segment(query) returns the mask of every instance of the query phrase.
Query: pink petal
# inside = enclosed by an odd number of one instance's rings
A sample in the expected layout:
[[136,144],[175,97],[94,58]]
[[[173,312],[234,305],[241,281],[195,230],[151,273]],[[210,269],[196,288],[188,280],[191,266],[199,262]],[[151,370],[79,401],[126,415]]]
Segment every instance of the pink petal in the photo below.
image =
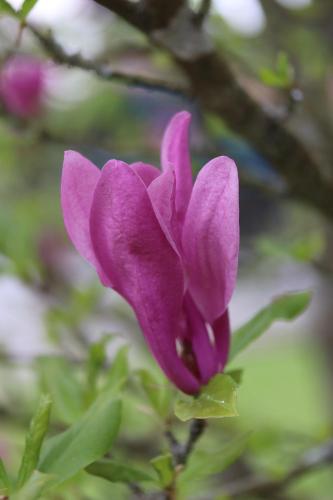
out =
[[152,203],[156,216],[170,243],[179,254],[180,233],[179,226],[176,219],[175,204],[176,185],[175,184],[175,175],[173,171],[167,171],[155,179],[148,187],[148,193]]
[[101,174],[100,170],[91,162],[80,154],[74,151],[65,151],[61,183],[61,202],[65,226],[70,239],[77,250],[86,260],[96,268],[104,285],[110,285],[109,281],[100,269],[91,244],[89,222],[90,212],[94,191]]
[[187,320],[188,334],[197,363],[200,374],[200,381],[203,385],[207,384],[211,377],[215,375],[218,371],[219,365],[219,360],[215,348],[212,344],[208,334],[208,330],[204,320],[192,299],[189,293],[186,293],[184,301],[184,308]]
[[179,258],[169,243],[156,217],[144,183],[128,165],[119,161],[112,161],[105,166],[95,191],[90,220],[91,236],[95,252],[104,271],[112,280],[115,288],[132,305],[149,346],[156,359],[168,377],[184,392],[196,393],[200,384],[178,356],[176,349],[176,339],[180,318],[183,296],[183,271]]
[[176,210],[178,218],[180,224],[182,224],[190,198],[192,189],[192,174],[189,147],[189,130],[191,115],[184,111],[177,114],[173,117],[168,125],[163,138],[161,150],[161,162],[163,171],[174,170],[176,178]]
[[232,295],[235,285],[237,273],[239,246],[239,216],[238,177],[236,165],[232,160],[226,157],[218,157],[206,164],[200,172],[194,186],[184,225],[182,240],[186,265],[189,276],[189,286],[190,292],[204,317],[211,324],[225,311]]
[[130,165],[130,166],[140,177],[143,180],[144,184],[148,187],[154,179],[156,179],[161,173],[161,171],[152,165],[141,162],[136,162],[131,164]]
[[229,319],[228,308],[213,324],[213,330],[215,341],[215,347],[218,355],[219,365],[219,371],[223,370],[227,362],[230,345],[230,324]]

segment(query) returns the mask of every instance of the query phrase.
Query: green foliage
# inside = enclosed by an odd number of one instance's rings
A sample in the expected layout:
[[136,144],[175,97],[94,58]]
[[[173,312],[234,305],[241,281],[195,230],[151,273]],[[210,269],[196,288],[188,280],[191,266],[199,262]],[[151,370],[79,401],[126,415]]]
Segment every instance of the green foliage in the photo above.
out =
[[17,13],[15,9],[5,0],[0,0],[0,14],[7,14],[12,16],[17,17]]
[[19,17],[23,20],[27,19],[26,18],[37,3],[38,0],[24,0],[24,1],[20,10],[19,11]]
[[121,418],[121,402],[118,400],[109,400],[103,397],[99,397],[86,413],[64,432],[46,441],[42,448],[41,456],[38,468],[40,471],[57,476],[57,484],[58,484],[68,479],[92,463],[100,459],[110,450],[118,432]]
[[69,425],[74,422],[82,415],[82,389],[81,385],[74,375],[74,370],[70,363],[61,357],[55,356],[44,356],[37,359],[37,368],[40,379],[42,390],[46,391],[50,394],[54,404],[54,414],[59,421]]
[[275,67],[274,69],[264,68],[260,69],[260,77],[263,83],[269,86],[281,88],[290,88],[293,82],[294,78],[294,69],[292,65],[289,60],[288,55],[284,52],[280,52],[277,56]]
[[46,433],[48,429],[52,401],[48,395],[42,395],[36,412],[31,421],[29,430],[26,439],[25,447],[18,475],[16,486],[17,489],[21,489],[30,477],[37,466],[39,460],[40,450]]
[[160,485],[163,489],[169,487],[173,483],[174,479],[174,469],[172,457],[171,453],[166,453],[153,458],[150,462],[155,470],[158,476]]
[[191,454],[185,469],[180,474],[177,483],[181,492],[188,494],[198,488],[198,482],[203,480],[211,476],[222,472],[225,470],[241,456],[247,445],[249,437],[249,432],[236,437],[225,443],[221,442],[220,451],[203,451],[202,449],[196,448],[192,454]]
[[121,390],[127,381],[129,376],[128,353],[128,346],[124,346],[120,348],[112,362],[110,368],[106,374],[104,384],[101,390],[101,393],[116,394]]
[[100,295],[100,288],[95,286],[91,286],[86,288],[80,289],[76,288],[71,290],[70,296],[64,305],[54,307],[49,310],[46,319],[46,321],[49,333],[52,339],[57,342],[62,336],[64,331],[71,330],[72,334],[76,334],[76,339],[79,344],[83,342],[79,337],[80,324],[89,316],[96,306]]
[[201,389],[200,394],[196,397],[187,396],[182,394],[177,398],[175,406],[175,414],[180,420],[185,421],[195,418],[221,418],[238,416],[236,405],[236,394],[238,385],[232,377],[226,374],[218,374],[210,380],[208,384]]
[[303,292],[286,294],[279,297],[259,312],[249,321],[232,335],[231,349],[229,355],[229,361],[230,361],[250,344],[257,339],[271,326],[273,322],[280,320],[289,321],[294,319],[302,313],[309,305],[311,298],[311,292]]
[[140,369],[136,371],[136,374],[151,406],[159,416],[163,418],[167,416],[170,410],[171,398],[172,394],[172,390],[166,378],[159,380],[152,373],[146,369]]
[[126,483],[148,481],[154,481],[153,477],[147,474],[146,472],[139,469],[117,461],[108,459],[104,459],[93,463],[86,468],[86,471],[90,474],[103,478],[111,482],[119,482]]
[[54,477],[51,475],[42,473],[36,470],[34,470],[28,481],[24,484],[23,488],[18,491],[14,492],[10,497],[11,500],[36,500],[40,499],[44,492],[53,485],[54,481]]
[[96,397],[98,390],[97,384],[99,376],[104,365],[106,361],[106,348],[108,343],[112,337],[111,335],[105,335],[102,339],[92,344],[89,348],[87,364],[86,369],[86,385],[84,397],[86,406],[89,406]]
[[300,262],[309,262],[314,261],[320,257],[324,250],[325,242],[322,234],[318,232],[315,232],[294,240],[281,242],[266,238],[262,238],[258,241],[257,246],[260,252],[269,256],[276,257],[288,257]]
[[10,490],[11,486],[9,478],[4,464],[1,458],[0,459],[0,494],[2,495],[6,495]]

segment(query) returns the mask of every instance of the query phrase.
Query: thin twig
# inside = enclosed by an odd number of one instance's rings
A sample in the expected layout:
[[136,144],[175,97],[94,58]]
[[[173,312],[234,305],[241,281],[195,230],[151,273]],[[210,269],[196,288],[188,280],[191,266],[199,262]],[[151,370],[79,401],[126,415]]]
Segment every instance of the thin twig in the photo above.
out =
[[235,498],[254,495],[264,498],[273,498],[280,495],[282,491],[286,489],[290,484],[305,474],[324,466],[333,464],[333,439],[323,445],[306,452],[296,465],[289,471],[285,475],[282,479],[276,480],[269,480],[255,479],[251,478],[236,482],[226,486],[225,491],[226,495],[231,498]]
[[202,419],[193,419],[190,425],[188,438],[184,444],[180,443],[169,428],[165,433],[165,436],[169,444],[171,452],[173,456],[175,466],[182,466],[186,465],[186,463],[196,443],[203,433],[206,426],[206,421]]
[[52,37],[51,33],[45,34],[34,26],[30,24],[26,25],[35,36],[46,51],[52,58],[57,63],[86,70],[93,72],[98,76],[104,80],[118,82],[130,86],[147,90],[159,91],[166,93],[189,97],[189,91],[185,86],[178,83],[163,80],[144,75],[133,74],[124,72],[118,70],[114,70],[105,64],[99,64],[84,58],[79,54],[68,54],[56,40]]

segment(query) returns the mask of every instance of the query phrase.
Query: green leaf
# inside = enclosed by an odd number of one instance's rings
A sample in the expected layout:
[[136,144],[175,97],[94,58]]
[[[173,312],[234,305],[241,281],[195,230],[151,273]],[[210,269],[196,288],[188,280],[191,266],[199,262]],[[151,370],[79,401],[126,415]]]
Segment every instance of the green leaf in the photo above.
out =
[[16,492],[12,495],[10,495],[10,500],[36,500],[40,499],[42,495],[46,492],[46,490],[54,485],[54,476],[48,474],[44,474],[35,470],[23,488]]
[[153,478],[145,472],[138,469],[122,463],[115,460],[104,459],[93,463],[86,468],[86,471],[91,474],[96,476],[101,477],[111,482],[119,482],[126,483],[148,481],[153,481]]
[[224,444],[222,443],[219,451],[210,452],[202,451],[196,448],[190,456],[185,469],[180,474],[177,481],[178,486],[182,491],[187,493],[192,489],[198,488],[197,482],[204,479],[209,476],[223,472],[242,455],[249,439],[250,433],[246,433],[235,438]]
[[169,413],[170,399],[171,393],[169,385],[167,380],[162,380],[161,382],[154,377],[151,372],[145,369],[140,369],[136,371],[136,372],[142,387],[152,408],[156,411],[156,413],[162,417],[166,417]]
[[111,392],[111,394],[116,394],[124,385],[127,382],[129,374],[128,357],[128,346],[124,346],[120,348],[112,362],[111,367],[106,375],[105,383],[102,389],[102,392]]
[[18,490],[25,484],[30,477],[37,466],[41,447],[46,433],[48,429],[51,408],[52,402],[49,395],[42,395],[36,412],[31,421],[29,430],[26,437],[25,447],[18,475],[16,487]]
[[82,391],[81,386],[73,374],[73,368],[65,359],[55,356],[40,357],[37,361],[37,367],[40,377],[42,389],[50,393],[54,406],[54,416],[60,421],[66,424],[70,424],[76,421],[82,414]]
[[225,374],[228,375],[233,378],[237,385],[240,385],[242,382],[243,374],[243,370],[241,369],[233,369],[235,370],[226,371]]
[[84,415],[74,424],[64,432],[46,441],[43,446],[38,469],[43,472],[53,474],[58,476],[58,484],[68,479],[87,466],[103,457],[109,451],[118,432],[121,418],[121,402],[117,400],[112,401],[100,396]]
[[289,241],[280,242],[265,238],[260,238],[257,244],[259,251],[264,254],[270,256],[282,258],[291,258],[299,262],[310,262],[320,257],[324,251],[325,241],[322,233],[316,232],[314,233],[310,233],[305,236]]
[[0,459],[0,494],[6,495],[10,492],[11,486],[9,478],[4,464],[1,458]]
[[98,377],[106,359],[106,347],[108,343],[112,337],[111,335],[105,335],[102,339],[94,343],[90,346],[89,351],[87,365],[86,370],[87,376],[86,387],[84,397],[86,406],[89,406],[94,399],[96,398],[97,394],[97,383]]
[[238,385],[232,377],[226,374],[218,374],[211,379],[207,385],[203,387],[198,397],[187,396],[182,394],[177,400],[175,406],[175,414],[181,421],[186,421],[192,418],[218,418],[238,416],[236,405],[236,393]]
[[169,452],[158,456],[151,460],[150,462],[155,470],[158,476],[160,485],[163,489],[166,488],[172,484],[174,480],[174,470],[172,456]]
[[34,7],[36,4],[38,0],[24,0],[24,1],[20,10],[19,11],[19,15],[22,20],[23,20],[27,17],[30,12]]
[[274,301],[263,309],[252,319],[239,329],[232,335],[231,347],[229,355],[229,361],[231,361],[236,355],[247,347],[251,343],[258,338],[271,326],[273,322],[279,320],[289,321],[300,315],[309,305],[311,298],[311,293],[307,291],[303,292],[293,293],[283,295],[274,300]]
[[11,16],[17,17],[18,15],[17,11],[5,0],[0,0],[0,14],[5,13],[3,14],[13,15]]
[[266,85],[281,88],[287,88],[291,86],[293,82],[294,78],[294,69],[292,65],[289,60],[288,55],[284,52],[279,52],[277,56],[275,65],[275,69],[263,68],[260,71],[260,78]]

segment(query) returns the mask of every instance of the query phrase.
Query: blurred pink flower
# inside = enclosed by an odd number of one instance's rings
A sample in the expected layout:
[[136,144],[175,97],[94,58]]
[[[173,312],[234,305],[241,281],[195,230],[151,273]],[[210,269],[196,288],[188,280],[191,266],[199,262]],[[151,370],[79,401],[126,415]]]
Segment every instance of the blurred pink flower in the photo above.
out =
[[235,163],[225,156],[214,158],[202,168],[193,186],[189,149],[189,132],[190,116],[186,111],[175,115],[169,124],[164,135],[161,151],[162,171],[148,164],[138,162],[130,165],[118,160],[109,160],[101,171],[87,159],[73,151],[66,151],[63,168],[61,194],[64,221],[70,238],[81,255],[95,267],[103,284],[114,289],[127,300],[133,308],[150,349],[166,375],[178,388],[187,393],[194,394],[216,373],[223,370],[228,356],[230,332],[227,307],[234,289],[238,265],[239,229],[238,175]]
[[43,96],[45,88],[45,63],[42,62],[30,56],[19,55],[15,55],[7,61],[1,69],[0,74],[0,97],[4,104],[7,110],[17,116],[24,118],[35,116],[41,111]]

